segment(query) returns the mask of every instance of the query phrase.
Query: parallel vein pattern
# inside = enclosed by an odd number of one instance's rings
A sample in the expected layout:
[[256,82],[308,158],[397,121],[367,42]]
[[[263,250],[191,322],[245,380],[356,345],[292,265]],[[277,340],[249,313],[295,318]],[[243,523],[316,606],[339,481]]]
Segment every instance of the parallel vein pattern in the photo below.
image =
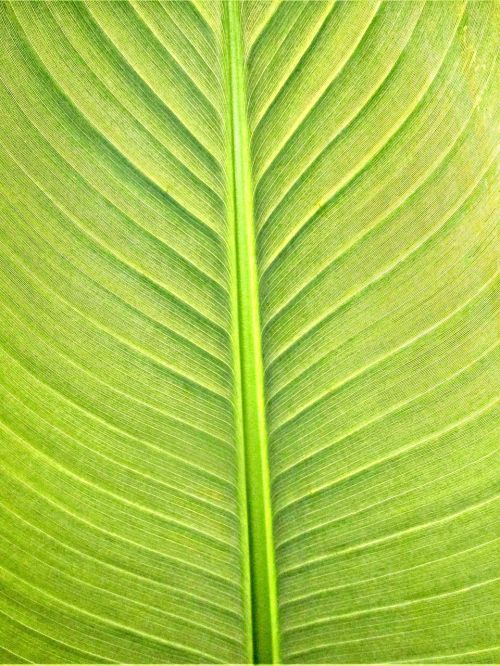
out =
[[220,10],[205,15],[194,3],[13,2],[1,4],[1,121],[0,330],[1,362],[0,411],[1,477],[0,654],[3,662],[101,663],[238,662],[247,660],[241,565],[239,484],[234,426],[225,186],[225,117]]
[[245,663],[253,659],[289,663],[497,663],[499,656],[499,383],[498,180],[494,123],[498,106],[498,5],[492,0],[362,0],[244,0],[4,1],[0,8],[0,663]]
[[498,89],[494,47],[498,38],[498,8],[491,2],[319,2],[270,5],[244,3],[261,296],[272,489],[283,661],[303,663],[446,662],[496,662],[498,643],[498,473],[498,249],[494,117]]

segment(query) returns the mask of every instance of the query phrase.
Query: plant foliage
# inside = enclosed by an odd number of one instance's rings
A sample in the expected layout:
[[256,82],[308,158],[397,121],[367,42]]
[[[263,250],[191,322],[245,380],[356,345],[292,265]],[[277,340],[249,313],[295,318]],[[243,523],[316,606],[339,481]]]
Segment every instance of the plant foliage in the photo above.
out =
[[54,1],[0,4],[0,660],[4,663],[166,663],[171,662],[434,663],[498,662],[498,349],[497,211],[494,119],[499,89],[494,57],[498,41],[498,4],[492,1],[387,1]]

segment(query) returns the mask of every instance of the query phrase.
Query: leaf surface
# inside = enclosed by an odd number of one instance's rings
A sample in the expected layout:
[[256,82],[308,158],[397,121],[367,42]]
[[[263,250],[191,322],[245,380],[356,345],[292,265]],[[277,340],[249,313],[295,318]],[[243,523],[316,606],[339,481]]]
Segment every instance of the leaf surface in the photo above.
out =
[[495,663],[498,659],[498,215],[496,145],[498,7],[492,2],[179,1],[78,2],[3,2],[0,6],[0,273],[0,542],[0,662],[41,663]]

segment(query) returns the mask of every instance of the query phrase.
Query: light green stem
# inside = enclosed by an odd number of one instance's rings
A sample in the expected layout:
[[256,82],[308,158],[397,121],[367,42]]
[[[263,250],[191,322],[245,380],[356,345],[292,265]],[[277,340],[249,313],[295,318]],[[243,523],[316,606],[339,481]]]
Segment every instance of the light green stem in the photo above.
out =
[[280,663],[275,560],[272,525],[271,497],[269,472],[259,305],[259,294],[254,223],[252,173],[249,134],[247,118],[245,70],[239,0],[227,0],[224,4],[224,25],[226,37],[226,69],[230,107],[228,121],[230,125],[230,157],[232,176],[230,184],[232,200],[230,207],[234,236],[234,264],[236,287],[233,301],[238,340],[235,346],[239,365],[235,374],[240,386],[237,392],[241,401],[241,426],[244,448],[244,462],[246,485],[253,644],[253,658],[255,663]]

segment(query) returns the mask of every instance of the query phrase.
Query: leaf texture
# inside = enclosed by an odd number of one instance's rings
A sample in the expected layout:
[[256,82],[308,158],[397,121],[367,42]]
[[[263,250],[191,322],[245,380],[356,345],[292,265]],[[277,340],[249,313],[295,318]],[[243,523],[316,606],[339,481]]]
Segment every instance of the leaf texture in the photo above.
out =
[[493,3],[323,2],[280,4],[269,18],[259,3],[243,5],[248,41],[249,120],[253,137],[256,223],[259,262],[271,473],[283,662],[327,663],[496,661],[498,638],[498,456],[498,259],[494,116],[499,83],[494,65],[498,17]]
[[8,661],[59,662],[237,662],[246,660],[242,583],[237,458],[234,429],[225,195],[224,81],[221,64],[220,13],[211,17],[191,3],[44,3],[8,3],[2,6],[2,297],[2,581],[0,633]]
[[[496,663],[499,656],[498,587],[498,211],[496,149],[498,6],[492,1],[374,1],[42,1],[0,4],[0,542],[0,663],[242,663],[265,660],[286,663]],[[241,233],[250,231],[248,253],[241,252]],[[236,48],[242,65],[231,84]],[[267,634],[258,627],[277,621]],[[241,116],[231,118],[239,98]]]

